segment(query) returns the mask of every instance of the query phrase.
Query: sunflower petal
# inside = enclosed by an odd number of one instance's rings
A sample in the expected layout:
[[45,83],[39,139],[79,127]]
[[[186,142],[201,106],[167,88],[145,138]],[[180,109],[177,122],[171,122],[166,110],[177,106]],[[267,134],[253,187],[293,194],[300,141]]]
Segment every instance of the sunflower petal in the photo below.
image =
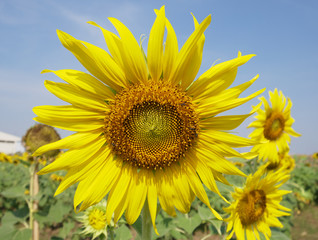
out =
[[160,77],[162,73],[163,67],[163,40],[165,28],[165,10],[164,5],[157,13],[157,17],[150,32],[148,45],[147,58],[148,68],[152,79],[156,81],[159,80]]
[[138,43],[133,35],[125,25],[118,20],[114,18],[108,18],[109,20],[114,26],[117,30],[121,38],[122,44],[123,49],[118,49],[122,51],[121,52],[123,63],[125,67],[127,79],[128,79],[134,83],[144,82],[144,81],[148,80],[147,70],[146,65],[142,51]]
[[66,48],[74,54],[74,55],[86,69],[99,79],[118,92],[124,85],[123,79],[126,79],[122,71],[108,53],[104,50],[93,45],[76,39],[70,35],[57,29],[57,34],[63,45]]
[[[198,69],[196,70],[197,66],[194,70],[191,66],[193,64],[196,66],[200,65],[199,60],[200,62],[199,55],[193,55],[196,53],[198,46],[198,42],[201,38],[204,32],[210,23],[211,21],[211,15],[209,15],[195,30],[188,39],[181,49],[177,57],[176,64],[174,68],[171,73],[171,75],[168,80],[174,84],[178,84],[181,80],[187,82],[194,80],[196,74]],[[194,63],[190,60],[194,56],[196,56],[197,57],[193,60],[197,61]],[[188,71],[189,67],[190,68],[194,71],[192,72]],[[190,75],[186,77],[185,72],[189,73]],[[182,79],[185,75],[186,79]],[[185,80],[189,78],[191,80]]]

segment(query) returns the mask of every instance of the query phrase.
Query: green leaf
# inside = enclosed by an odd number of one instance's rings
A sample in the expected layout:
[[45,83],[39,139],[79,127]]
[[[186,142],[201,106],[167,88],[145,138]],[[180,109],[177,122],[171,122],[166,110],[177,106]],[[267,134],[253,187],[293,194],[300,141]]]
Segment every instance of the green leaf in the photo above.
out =
[[173,221],[171,217],[163,217],[160,213],[157,217],[156,222],[157,222],[156,224],[158,232],[160,235],[161,236],[165,236],[173,227],[174,229],[173,222]]
[[115,230],[115,240],[128,240],[132,238],[131,232],[129,228],[125,225],[120,226],[118,229]]
[[201,206],[198,206],[198,212],[200,217],[202,221],[206,221],[210,219],[214,218],[214,216],[209,208]]
[[216,230],[219,235],[222,235],[221,228],[223,222],[219,220],[215,219],[211,219],[209,220],[208,220]]
[[273,230],[272,233],[271,239],[274,240],[290,240],[290,237],[289,237],[283,233],[278,231]]
[[172,229],[171,232],[170,231],[172,237],[176,239],[180,240],[184,239],[185,240],[188,238],[186,236],[176,229]]
[[75,225],[75,223],[71,221],[71,222],[69,221],[67,222],[63,222],[63,227],[60,231],[59,233],[59,237],[62,237],[64,239],[66,238],[74,227]]
[[30,240],[32,237],[32,233],[31,229],[26,229],[27,228],[19,230],[14,234],[14,235],[12,239],[13,240]]
[[2,226],[5,225],[12,225],[12,226],[17,223],[21,221],[21,218],[17,217],[11,212],[7,211],[9,212],[6,212],[1,220]]
[[1,193],[1,195],[7,198],[16,198],[23,197],[24,195],[25,188],[22,186],[16,186],[8,188]]
[[179,226],[184,229],[187,233],[191,235],[194,230],[201,224],[201,219],[199,215],[197,214],[194,215],[194,216],[186,218],[183,214],[178,214],[178,226]]
[[56,236],[52,236],[50,240],[62,240],[64,239]]
[[26,219],[29,215],[29,209],[27,205],[26,205],[21,208],[13,212],[13,215],[18,218],[22,219]]
[[13,235],[15,234],[17,230],[15,229],[13,225],[7,224],[2,224],[4,225],[0,226],[0,239],[12,239]]
[[49,224],[62,222],[63,219],[65,215],[66,215],[70,212],[71,208],[70,207],[65,205],[62,201],[58,201],[56,204],[52,205],[50,209],[48,214],[45,216],[46,215],[41,215],[41,213],[36,213],[35,215],[35,219],[42,223],[47,223]]

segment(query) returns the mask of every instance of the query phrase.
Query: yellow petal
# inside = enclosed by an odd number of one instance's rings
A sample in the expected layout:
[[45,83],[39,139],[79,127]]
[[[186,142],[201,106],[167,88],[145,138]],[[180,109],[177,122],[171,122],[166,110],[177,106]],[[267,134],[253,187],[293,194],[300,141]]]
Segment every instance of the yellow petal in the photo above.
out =
[[112,158],[114,157],[109,153],[104,160],[102,165],[100,167],[96,172],[96,174],[89,175],[87,178],[80,182],[76,190],[74,198],[74,209],[82,202],[82,204],[79,210],[80,211],[84,210],[89,207],[101,201],[110,190],[116,181],[120,173],[121,169],[116,165],[118,165]]
[[210,190],[218,194],[225,202],[229,203],[222,195],[219,191],[218,187],[217,186],[212,172],[208,166],[202,161],[200,161],[196,166],[196,168],[195,168],[202,181],[207,187]]
[[158,235],[160,235],[159,234],[156,227],[155,221],[157,214],[157,190],[155,182],[155,177],[154,179],[153,174],[151,171],[147,171],[147,186],[148,188],[147,193],[147,197],[148,203],[151,219],[155,233]]
[[[188,87],[194,80],[200,68],[202,60],[203,49],[205,40],[205,37],[203,33],[202,35],[193,48],[189,53],[187,57],[187,61],[184,61],[183,66],[184,64],[184,71],[179,76],[181,80],[181,86],[183,90],[186,90]],[[192,13],[194,24],[196,29],[200,27],[196,19]]]
[[147,58],[148,68],[152,79],[156,81],[159,80],[160,77],[162,73],[163,67],[163,40],[165,28],[165,10],[164,6],[157,12],[157,17],[150,32],[148,46],[147,54]]
[[142,51],[139,45],[133,35],[125,25],[118,20],[114,18],[109,18],[110,21],[114,26],[117,30],[120,36],[122,43],[123,49],[121,50],[121,54],[126,72],[127,79],[135,83],[143,82],[148,80],[146,64],[144,58]]
[[126,82],[125,77],[122,71],[119,67],[111,57],[106,51],[93,45],[76,39],[70,35],[57,29],[58,36],[65,48],[72,52],[74,55],[86,69],[99,79],[115,90],[119,92]]
[[54,171],[55,171],[72,168],[73,167],[77,167],[84,163],[84,164],[89,161],[92,156],[97,153],[102,151],[101,148],[105,143],[105,141],[104,137],[100,137],[92,141],[84,147],[80,149],[76,149],[70,150],[64,153],[54,161],[39,171],[38,174],[41,175]]
[[59,98],[77,107],[89,110],[105,111],[107,109],[106,104],[102,98],[98,96],[88,92],[86,92],[75,87],[71,85],[62,83],[57,83],[50,81],[46,80],[45,83],[45,87],[52,93]]
[[160,204],[163,210],[169,214],[171,216],[176,216],[176,212],[173,205],[172,195],[173,195],[172,191],[171,186],[168,179],[166,179],[166,177],[162,169],[155,172],[157,178],[161,180],[156,180],[157,187],[158,191],[158,196]]
[[94,154],[89,158],[87,159],[85,155],[83,160],[82,161],[82,157],[78,157],[74,160],[71,158],[67,159],[67,161],[72,161],[76,162],[76,160],[80,161],[81,164],[75,164],[71,162],[70,162],[72,165],[65,169],[69,170],[68,171],[63,180],[60,184],[58,188],[55,193],[55,196],[59,194],[72,185],[80,181],[81,181],[91,175],[95,175],[96,173],[104,163],[104,161],[107,157],[109,155],[110,149],[106,147],[105,148],[101,148]]
[[223,142],[233,147],[242,147],[251,146],[257,144],[258,142],[252,139],[250,139],[242,137],[225,132],[210,130],[203,132],[200,134],[207,137],[204,139],[209,139],[221,142]]
[[252,110],[249,114],[241,115],[232,115],[226,116],[214,117],[202,120],[200,123],[201,128],[207,129],[222,130],[231,130],[237,128],[243,121],[254,113],[261,105],[261,102],[259,105]]
[[198,178],[197,174],[193,168],[189,164],[185,164],[186,168],[187,167],[186,171],[185,171],[188,177],[188,182],[191,187],[191,188],[194,193],[202,202],[206,204],[215,216],[217,219],[222,220],[222,217],[212,208],[210,204],[206,193],[199,178]]
[[128,223],[128,224],[132,224],[136,221],[139,216],[142,209],[143,208],[146,197],[147,191],[146,182],[146,178],[147,174],[145,169],[141,169],[138,174],[137,172],[133,173],[131,177],[130,178],[131,184],[126,197],[129,198],[128,201],[128,206],[125,213],[125,217]]
[[[195,30],[191,35],[183,46],[178,55],[176,64],[169,77],[169,81],[173,83],[173,84],[177,84],[181,81],[183,81],[182,77],[184,76],[185,72],[188,72],[187,68],[191,68],[191,63],[192,65],[191,58],[196,50],[198,46],[198,42],[201,38],[204,32],[210,23],[211,21],[211,15],[209,15]],[[197,73],[198,72],[192,72],[188,78],[194,80],[194,78]],[[197,61],[194,64],[198,65]],[[188,79],[184,81],[188,82]],[[195,60],[198,61],[198,59]]]
[[109,51],[117,64],[125,71],[125,69],[121,53],[122,53],[123,49],[122,43],[119,37],[113,33],[103,28],[94,22],[93,21],[89,21],[88,23],[101,29],[103,33],[106,43],[108,47]]
[[237,70],[238,67],[244,64],[251,59],[255,55],[247,55],[236,58],[213,66],[199,77],[189,88],[187,91],[189,95],[194,96],[194,98],[200,98],[206,96],[212,96],[219,92],[221,92],[232,84],[236,76]]
[[[102,122],[105,117],[105,113],[89,111],[78,108],[69,105],[67,106],[40,106],[33,108],[34,113],[39,116],[33,119],[37,121],[49,125],[63,129],[72,131],[81,132],[90,131],[102,128],[105,124]],[[102,130],[99,131],[101,134]]]
[[80,71],[68,69],[63,69],[65,70],[52,71],[54,70],[44,70],[40,73],[43,73],[52,72],[62,79],[68,83],[81,89],[88,92],[99,95],[105,99],[114,99],[114,94],[110,88],[89,74]]
[[120,176],[117,181],[114,185],[110,192],[107,201],[106,216],[106,220],[109,224],[110,222],[113,214],[116,208],[119,204],[122,198],[126,198],[126,197],[128,193],[127,191],[130,183],[131,173],[131,166],[128,164],[125,165],[123,165],[122,170]]
[[165,22],[167,30],[167,34],[163,59],[164,57],[163,64],[163,73],[164,79],[168,79],[171,74],[172,68],[173,70],[175,66],[178,53],[178,43],[176,35],[174,30],[167,18],[166,18]]
[[92,142],[100,136],[100,131],[89,131],[91,132],[76,133],[62,139],[55,142],[44,145],[37,149],[33,154],[33,156],[38,156],[48,151],[58,149],[76,149],[81,148],[88,144]]
[[204,104],[198,106],[198,111],[200,111],[200,118],[206,118],[214,116],[220,113],[225,111],[236,107],[241,105],[257,96],[258,95],[265,91],[265,88],[254,93],[247,97],[243,98],[232,99],[232,100],[222,102],[214,103],[213,102],[209,103],[208,102]]

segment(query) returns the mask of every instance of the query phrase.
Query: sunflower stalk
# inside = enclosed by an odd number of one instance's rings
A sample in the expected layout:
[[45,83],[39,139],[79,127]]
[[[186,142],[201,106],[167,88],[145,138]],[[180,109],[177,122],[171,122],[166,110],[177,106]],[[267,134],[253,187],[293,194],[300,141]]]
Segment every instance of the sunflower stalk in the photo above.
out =
[[142,218],[142,240],[148,240],[152,239],[152,226],[150,213],[148,203],[147,199],[143,207]]
[[38,222],[34,219],[34,214],[38,209],[38,203],[35,199],[35,196],[38,194],[39,190],[38,176],[36,174],[38,167],[38,163],[36,158],[34,162],[30,167],[30,195],[29,210],[30,214],[29,221],[29,226],[32,232],[32,239],[35,240],[39,240],[39,226]]
[[[111,240],[112,240],[116,239],[114,237],[114,228],[113,227],[109,227],[109,235]],[[107,229],[107,226],[106,227]],[[106,239],[107,239],[107,238],[106,237]]]

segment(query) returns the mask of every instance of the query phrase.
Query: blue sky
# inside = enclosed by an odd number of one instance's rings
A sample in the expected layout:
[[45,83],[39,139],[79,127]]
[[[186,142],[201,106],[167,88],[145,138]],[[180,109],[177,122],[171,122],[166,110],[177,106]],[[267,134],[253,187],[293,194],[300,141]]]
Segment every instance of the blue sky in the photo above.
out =
[[[304,136],[291,139],[291,153],[310,154],[318,151],[317,136],[318,104],[318,81],[316,71],[318,67],[318,1],[278,0],[260,1],[256,0],[244,1],[231,0],[221,1],[208,0],[186,1],[179,0],[163,1],[111,1],[95,0],[89,1],[65,0],[0,0],[0,108],[1,112],[0,123],[0,131],[23,137],[27,129],[34,124],[32,108],[39,105],[60,105],[64,103],[47,91],[43,84],[45,79],[61,81],[50,74],[39,74],[44,69],[71,69],[84,70],[71,53],[64,49],[56,34],[56,29],[62,30],[77,38],[107,49],[101,31],[85,22],[94,21],[104,27],[115,32],[107,17],[115,17],[129,27],[137,39],[143,34],[149,35],[150,29],[155,19],[154,9],[166,4],[166,13],[177,34],[179,45],[183,44],[194,28],[190,11],[194,14],[200,22],[208,15],[212,14],[212,23],[205,32],[206,38],[200,74],[209,68],[216,60],[225,61],[235,57],[239,50],[244,54],[254,53],[258,55],[240,68],[235,84],[239,84],[250,79],[257,74],[261,74],[259,80],[242,95],[246,95],[266,86],[267,91],[277,88],[293,101],[292,115],[295,120],[293,128]],[[257,98],[230,113],[245,113],[258,103]],[[235,131],[242,136],[247,136],[251,130],[246,128],[252,117]],[[58,130],[62,136],[68,136],[67,132]],[[268,96],[267,92],[263,95]]]

